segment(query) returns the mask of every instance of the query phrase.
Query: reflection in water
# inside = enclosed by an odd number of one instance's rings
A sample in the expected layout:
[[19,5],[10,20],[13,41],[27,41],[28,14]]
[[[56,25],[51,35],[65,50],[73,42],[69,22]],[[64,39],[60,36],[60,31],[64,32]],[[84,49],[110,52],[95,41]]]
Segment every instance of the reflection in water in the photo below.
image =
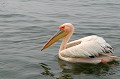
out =
[[49,66],[43,63],[40,63],[40,64],[44,70],[45,71],[40,74],[44,75],[53,76],[55,75],[51,72],[49,71],[52,70],[48,67]]
[[118,65],[118,62],[117,61],[113,61],[106,64],[101,64],[103,63],[97,64],[93,64],[79,63],[71,63],[64,61],[63,61],[59,59],[58,58],[58,63],[60,67],[61,69],[62,67],[62,72],[59,72],[59,76],[57,78],[55,77],[55,73],[52,73],[55,71],[52,72],[50,67],[46,64],[42,63],[40,63],[41,66],[44,70],[45,71],[40,74],[45,75],[47,75],[55,78],[58,79],[73,79],[72,75],[73,76],[74,75],[87,74],[98,75],[96,76],[104,75],[108,74],[108,72],[112,66],[114,66]]
[[79,63],[71,63],[63,61],[60,59],[58,59],[59,66],[64,70],[61,72],[60,71],[59,79],[73,79],[72,75],[73,75],[88,74],[100,76],[100,75],[104,75],[108,74],[108,72],[112,66],[115,66],[119,64],[117,61],[113,61],[106,64],[101,64],[103,63],[97,64],[93,64]]
[[117,61],[113,61],[106,64],[101,64],[103,63],[98,64],[94,64],[82,63],[71,63],[63,61],[59,59],[58,58],[58,62],[60,66],[63,70],[62,72],[65,73],[79,74],[90,74],[99,75],[107,73],[111,67],[111,66],[115,66],[119,63]]

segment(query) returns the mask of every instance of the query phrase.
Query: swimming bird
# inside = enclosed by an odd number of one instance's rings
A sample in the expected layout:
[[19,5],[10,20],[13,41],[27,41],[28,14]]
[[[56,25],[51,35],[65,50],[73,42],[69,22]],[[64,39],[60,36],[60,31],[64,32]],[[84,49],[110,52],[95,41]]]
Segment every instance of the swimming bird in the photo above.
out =
[[110,44],[107,43],[103,38],[96,35],[93,35],[82,38],[71,42],[68,42],[71,37],[72,36],[74,31],[74,27],[73,24],[69,23],[65,23],[59,26],[59,31],[55,33],[53,37],[49,39],[46,43],[42,48],[41,51],[46,48],[47,48],[60,39],[63,38],[63,40],[59,49],[58,57],[62,60],[70,62],[74,62],[87,63],[96,63],[94,64],[100,63],[104,63],[112,61],[118,58],[117,56],[112,56],[113,49]]

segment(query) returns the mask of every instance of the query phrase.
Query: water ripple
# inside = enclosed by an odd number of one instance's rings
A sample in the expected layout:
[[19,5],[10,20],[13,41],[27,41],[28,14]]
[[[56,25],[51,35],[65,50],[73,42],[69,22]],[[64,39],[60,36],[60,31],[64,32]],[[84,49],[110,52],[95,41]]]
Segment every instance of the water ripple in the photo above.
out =
[[[86,65],[86,66],[79,64],[79,66],[62,62],[58,59],[57,55],[58,51],[61,41],[60,41],[49,48],[41,52],[40,49],[43,45],[58,29],[59,25],[60,25],[66,22],[70,22],[74,24],[75,28],[75,30],[74,34],[71,39],[72,40],[80,39],[81,38],[85,36],[92,35],[98,35],[104,37],[106,41],[107,41],[112,45],[114,49],[114,53],[112,54],[120,56],[119,52],[120,50],[120,15],[120,1],[118,0],[109,0],[111,1],[105,0],[76,0],[72,1],[68,0],[62,0],[58,1],[54,0],[2,0],[0,4],[0,78],[5,79],[62,79],[67,79],[65,78],[72,79],[87,78],[96,79],[119,79],[120,67],[118,63],[117,67],[116,64],[112,64],[112,67],[102,67],[101,65],[97,66]],[[65,69],[65,68],[69,68],[70,69]],[[119,61],[117,62],[120,63]]]

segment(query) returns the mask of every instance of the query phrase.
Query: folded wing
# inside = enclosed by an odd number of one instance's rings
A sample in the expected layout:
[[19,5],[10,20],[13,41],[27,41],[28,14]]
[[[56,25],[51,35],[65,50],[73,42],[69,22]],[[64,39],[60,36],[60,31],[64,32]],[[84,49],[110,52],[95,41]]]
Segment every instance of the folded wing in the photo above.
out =
[[75,41],[71,41],[73,42],[68,43],[66,49],[65,49],[60,52],[61,56],[66,57],[97,57],[101,54],[112,53],[112,51],[113,51],[111,46],[107,43],[106,42],[103,38],[95,35],[91,35],[93,36],[88,36]]

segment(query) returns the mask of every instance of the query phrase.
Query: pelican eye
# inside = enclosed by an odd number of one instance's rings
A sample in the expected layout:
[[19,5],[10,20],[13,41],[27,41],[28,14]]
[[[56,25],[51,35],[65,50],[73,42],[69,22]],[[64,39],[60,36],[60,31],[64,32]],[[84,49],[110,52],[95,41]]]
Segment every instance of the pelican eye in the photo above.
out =
[[61,29],[59,30],[64,30],[65,28],[65,26],[63,26],[59,28]]

